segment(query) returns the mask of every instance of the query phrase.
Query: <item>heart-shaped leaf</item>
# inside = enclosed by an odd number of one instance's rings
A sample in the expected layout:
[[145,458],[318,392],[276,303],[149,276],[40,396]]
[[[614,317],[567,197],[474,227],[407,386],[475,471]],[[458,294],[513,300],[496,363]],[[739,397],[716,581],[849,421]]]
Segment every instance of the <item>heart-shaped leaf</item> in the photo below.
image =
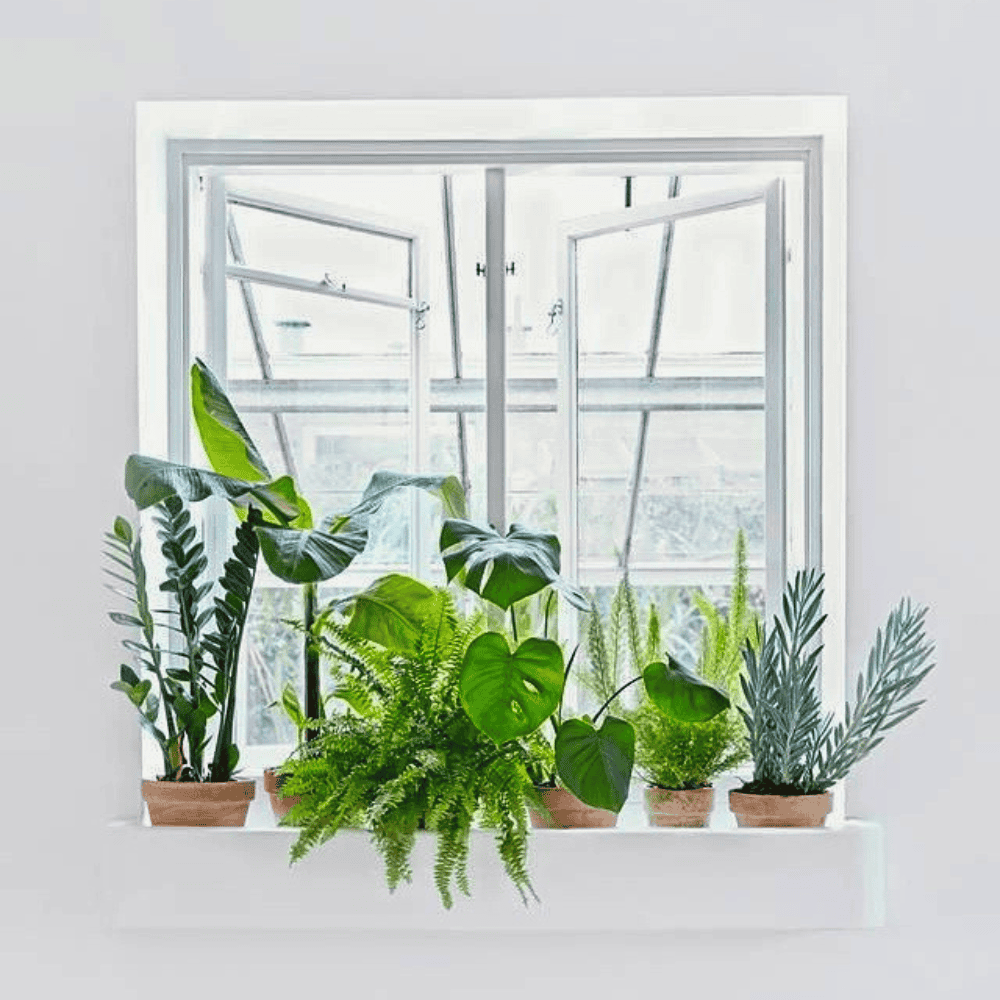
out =
[[533,532],[517,524],[512,525],[506,536],[459,519],[449,519],[444,522],[440,538],[440,548],[449,582],[462,574],[464,586],[506,611],[514,603],[540,591],[550,585],[560,589],[574,606],[582,610],[589,610],[590,606],[583,594],[560,577],[560,542],[554,534]]
[[554,641],[530,637],[512,652],[504,635],[487,631],[468,646],[459,680],[459,692],[462,703],[472,721],[480,730],[499,744],[529,734],[539,727],[558,707],[563,687],[563,658],[561,649]]
[[655,662],[648,665],[643,672],[644,687],[651,701],[665,714],[682,722],[702,722],[712,718],[731,706],[727,694],[696,675],[668,656],[667,663]]
[[258,482],[272,479],[267,466],[217,379],[203,361],[196,359],[192,366],[190,386],[192,410],[205,453],[212,468],[222,475],[251,482]]
[[[347,626],[348,631],[361,638],[381,645],[391,652],[407,655],[414,654],[426,621],[441,605],[434,589],[408,576],[400,574],[390,574],[376,580],[369,588],[344,600],[344,604],[353,605],[353,611]],[[452,631],[446,620],[442,625],[448,632],[440,636],[441,645],[448,642]]]
[[568,719],[560,725],[555,742],[555,759],[559,777],[569,790],[583,802],[594,807],[619,812],[627,799],[635,753],[635,735],[633,727],[627,722],[608,715],[598,730],[589,719]]
[[289,522],[300,515],[299,506],[291,504],[282,491],[267,483],[252,483],[200,469],[139,455],[131,455],[125,463],[125,490],[140,509],[144,509],[175,495],[191,503],[201,501],[211,496],[218,496],[243,509],[251,502],[268,511],[277,518]]
[[341,532],[333,533],[317,530],[303,530],[267,525],[258,526],[257,532],[263,557],[268,566],[275,575],[290,583],[316,583],[341,574],[364,549],[367,541],[367,529],[355,529],[349,522]]

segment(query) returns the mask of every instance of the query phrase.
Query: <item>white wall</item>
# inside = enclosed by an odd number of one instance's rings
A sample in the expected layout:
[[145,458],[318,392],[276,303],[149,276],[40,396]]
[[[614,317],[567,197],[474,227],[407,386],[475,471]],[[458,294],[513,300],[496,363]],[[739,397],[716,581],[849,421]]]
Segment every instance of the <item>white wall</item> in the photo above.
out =
[[[17,985],[10,996],[49,997],[71,990],[111,997],[186,995],[193,981],[247,995],[274,995],[286,981],[335,994],[496,997],[522,986],[595,997],[638,986],[696,988],[701,996],[795,997],[808,974],[817,977],[814,995],[876,997],[902,983],[910,997],[993,995],[1000,868],[995,857],[997,723],[995,409],[1000,352],[995,304],[997,20],[989,0],[842,0],[835,4],[789,0],[615,0],[502,0],[493,23],[473,0],[257,3],[250,0],[38,0],[5,6],[0,19],[0,263],[5,450],[4,631],[0,745],[8,770],[0,848],[1,955],[0,983]],[[106,818],[135,808],[136,784],[108,777],[116,759],[133,759],[137,738],[130,712],[105,686],[119,663],[99,576],[100,533],[127,503],[120,485],[122,460],[136,444],[133,105],[137,99],[651,95],[845,93],[850,96],[849,643],[856,660],[891,603],[904,591],[929,604],[941,664],[929,684],[930,704],[858,771],[849,788],[849,812],[884,820],[889,840],[890,928],[882,932],[796,935],[688,935],[588,938],[278,935],[256,940],[176,934],[111,936],[99,927],[97,864]]]

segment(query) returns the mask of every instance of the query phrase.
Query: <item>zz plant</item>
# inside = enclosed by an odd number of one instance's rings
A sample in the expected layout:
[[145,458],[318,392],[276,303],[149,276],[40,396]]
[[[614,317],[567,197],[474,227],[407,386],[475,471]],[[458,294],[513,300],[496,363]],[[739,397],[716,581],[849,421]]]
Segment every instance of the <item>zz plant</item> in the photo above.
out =
[[[177,496],[169,496],[158,504],[154,513],[167,575],[159,590],[174,595],[174,607],[158,611],[151,606],[146,567],[138,534],[125,518],[116,518],[113,531],[105,536],[106,569],[116,583],[111,589],[130,604],[130,611],[109,613],[115,623],[138,630],[139,639],[123,639],[123,644],[133,655],[135,665],[121,664],[119,679],[110,686],[124,693],[140,713],[140,722],[152,735],[162,752],[164,780],[225,782],[232,777],[240,756],[232,736],[238,661],[260,552],[255,529],[260,522],[257,510],[251,506],[246,520],[236,528],[235,544],[216,585],[201,580],[208,563],[188,510]],[[179,635],[179,648],[162,647],[158,637],[162,627]]]
[[747,670],[742,682],[747,704],[741,711],[747,725],[755,777],[740,791],[755,794],[800,795],[820,793],[830,788],[882,742],[886,733],[918,710],[924,701],[911,699],[914,691],[932,668],[933,647],[925,633],[926,608],[914,607],[909,600],[901,601],[878,631],[864,671],[859,674],[854,699],[845,706],[843,721],[835,723],[832,713],[823,713],[818,681],[822,645],[816,639],[826,616],[822,613],[823,575],[815,570],[799,572],[786,588],[780,615],[775,615],[771,629],[762,634],[759,654],[749,643],[743,650]]

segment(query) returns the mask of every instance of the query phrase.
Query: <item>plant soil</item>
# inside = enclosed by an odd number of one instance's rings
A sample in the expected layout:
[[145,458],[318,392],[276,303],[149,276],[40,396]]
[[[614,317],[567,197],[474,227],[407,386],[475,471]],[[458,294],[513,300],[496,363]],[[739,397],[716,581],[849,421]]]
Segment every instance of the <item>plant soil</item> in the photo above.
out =
[[802,787],[790,784],[777,783],[765,780],[754,780],[735,790],[745,794],[791,796],[801,796],[818,794],[826,790],[826,788],[803,789]]

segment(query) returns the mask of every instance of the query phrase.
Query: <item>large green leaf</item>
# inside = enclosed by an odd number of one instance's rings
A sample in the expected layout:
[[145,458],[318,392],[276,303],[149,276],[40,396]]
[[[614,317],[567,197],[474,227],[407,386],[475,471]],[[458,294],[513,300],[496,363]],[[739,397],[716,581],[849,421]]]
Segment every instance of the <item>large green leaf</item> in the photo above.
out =
[[275,575],[286,581],[296,583],[316,583],[341,574],[364,549],[367,541],[367,529],[354,528],[349,522],[341,531],[334,533],[317,530],[302,530],[269,525],[264,525],[257,528],[262,554],[268,566]]
[[283,491],[267,483],[251,483],[204,470],[140,455],[131,455],[125,463],[125,490],[140,509],[145,509],[175,495],[189,502],[199,502],[211,496],[220,497],[239,507],[244,508],[253,501],[274,516],[291,520],[300,515],[298,506],[291,504]]
[[583,611],[591,607],[583,594],[560,578],[560,544],[556,535],[533,532],[517,524],[512,525],[505,537],[491,529],[479,527],[465,520],[447,519],[443,524],[440,539],[440,548],[449,582],[462,573],[464,586],[506,611],[514,603],[540,591],[550,585],[561,590],[572,604]]
[[651,701],[665,714],[682,722],[704,722],[730,707],[730,699],[724,692],[705,681],[668,656],[667,663],[655,662],[648,665],[643,672],[644,687]]
[[409,487],[421,489],[440,499],[445,515],[451,517],[464,517],[466,513],[466,500],[464,490],[459,480],[454,476],[425,476],[386,471],[379,471],[374,473],[365,488],[358,504],[346,513],[329,517],[323,523],[324,530],[330,530],[349,520],[356,524],[367,523],[368,519],[378,511],[389,496],[401,489]]
[[501,633],[487,632],[473,641],[466,651],[459,681],[459,692],[462,703],[473,723],[484,733],[499,743],[530,734],[542,724],[558,707],[563,687],[563,654],[557,643],[548,639],[529,638],[512,652],[505,637]]
[[[441,605],[434,589],[408,576],[400,574],[389,574],[378,579],[367,589],[346,599],[343,603],[353,605],[353,611],[347,626],[348,631],[361,638],[381,645],[391,652],[406,655],[414,654],[426,621]],[[446,643],[449,636],[441,636],[441,642]]]
[[619,812],[627,799],[635,753],[635,735],[632,725],[608,714],[598,730],[589,719],[569,719],[560,725],[555,742],[555,759],[559,777],[569,790],[583,802],[594,807]]
[[261,455],[215,376],[200,359],[196,359],[191,368],[191,401],[194,418],[208,462],[216,472],[229,477],[254,482],[270,480],[271,476]]

